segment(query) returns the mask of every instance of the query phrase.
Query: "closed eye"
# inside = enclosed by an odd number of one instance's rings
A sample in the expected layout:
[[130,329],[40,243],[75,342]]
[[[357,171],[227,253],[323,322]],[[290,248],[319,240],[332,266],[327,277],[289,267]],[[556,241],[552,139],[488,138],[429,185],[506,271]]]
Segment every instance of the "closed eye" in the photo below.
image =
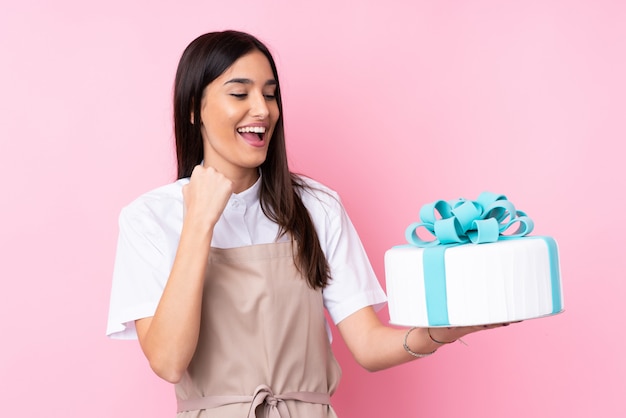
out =
[[[249,95],[246,93],[231,93],[230,95],[238,99],[244,99]],[[270,101],[276,100],[276,96],[273,94],[266,94],[262,95],[264,96],[266,100],[272,100]]]

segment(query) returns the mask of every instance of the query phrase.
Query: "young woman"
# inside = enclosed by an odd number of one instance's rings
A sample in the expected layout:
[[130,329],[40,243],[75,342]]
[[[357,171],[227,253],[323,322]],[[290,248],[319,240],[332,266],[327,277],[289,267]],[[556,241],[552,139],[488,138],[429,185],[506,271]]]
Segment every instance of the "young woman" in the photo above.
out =
[[137,338],[155,374],[176,385],[179,417],[252,417],[256,416],[335,417],[329,398],[339,382],[340,370],[330,348],[324,314],[326,308],[356,360],[365,368],[374,372],[434,353],[440,346],[485,327],[399,330],[382,325],[374,311],[385,302],[385,296],[375,276],[358,237],[335,192],[310,179],[290,173],[287,163],[279,79],[270,51],[255,37],[236,31],[207,33],[194,40],[184,51],[177,70],[174,95],[174,116],[179,180],[141,196],[122,210],[107,334],[115,338]]

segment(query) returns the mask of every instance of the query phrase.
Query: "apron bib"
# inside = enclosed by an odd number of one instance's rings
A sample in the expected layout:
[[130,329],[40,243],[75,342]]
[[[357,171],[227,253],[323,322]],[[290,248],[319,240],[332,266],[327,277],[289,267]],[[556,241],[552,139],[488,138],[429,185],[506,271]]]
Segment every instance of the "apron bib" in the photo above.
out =
[[292,241],[227,249],[211,248],[205,280],[200,334],[196,352],[183,378],[176,386],[178,406],[178,418],[200,417],[205,418],[317,417],[330,418],[336,416],[329,402],[338,384],[341,372],[332,352],[327,334],[321,290],[311,289],[294,264],[297,246]]

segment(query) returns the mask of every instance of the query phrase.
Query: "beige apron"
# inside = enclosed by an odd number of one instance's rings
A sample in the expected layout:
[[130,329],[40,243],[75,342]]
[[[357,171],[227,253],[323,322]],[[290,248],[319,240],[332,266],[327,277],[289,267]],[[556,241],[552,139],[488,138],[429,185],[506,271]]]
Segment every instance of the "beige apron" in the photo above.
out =
[[237,418],[256,417],[328,418],[336,416],[329,402],[337,386],[341,372],[331,350],[326,328],[321,290],[311,290],[294,265],[296,246],[292,241],[227,249],[211,249],[204,290],[200,337],[196,352],[181,382],[176,385],[178,405],[178,418],[203,417]]

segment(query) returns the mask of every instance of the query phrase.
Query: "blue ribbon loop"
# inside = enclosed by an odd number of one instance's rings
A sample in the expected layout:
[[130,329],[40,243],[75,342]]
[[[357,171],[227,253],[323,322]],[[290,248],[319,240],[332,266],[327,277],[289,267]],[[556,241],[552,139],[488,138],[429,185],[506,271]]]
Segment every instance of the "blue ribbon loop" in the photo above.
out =
[[[477,244],[495,242],[500,239],[507,239],[521,237],[531,233],[534,227],[533,221],[523,212],[515,209],[514,205],[505,196],[483,191],[475,201],[462,199],[448,201],[440,200],[423,206],[419,211],[420,222],[411,223],[404,233],[409,244],[424,248],[441,245],[472,243]],[[424,240],[418,236],[418,229],[424,229],[435,237],[431,240]],[[513,226],[518,226],[515,231],[511,232]]]

